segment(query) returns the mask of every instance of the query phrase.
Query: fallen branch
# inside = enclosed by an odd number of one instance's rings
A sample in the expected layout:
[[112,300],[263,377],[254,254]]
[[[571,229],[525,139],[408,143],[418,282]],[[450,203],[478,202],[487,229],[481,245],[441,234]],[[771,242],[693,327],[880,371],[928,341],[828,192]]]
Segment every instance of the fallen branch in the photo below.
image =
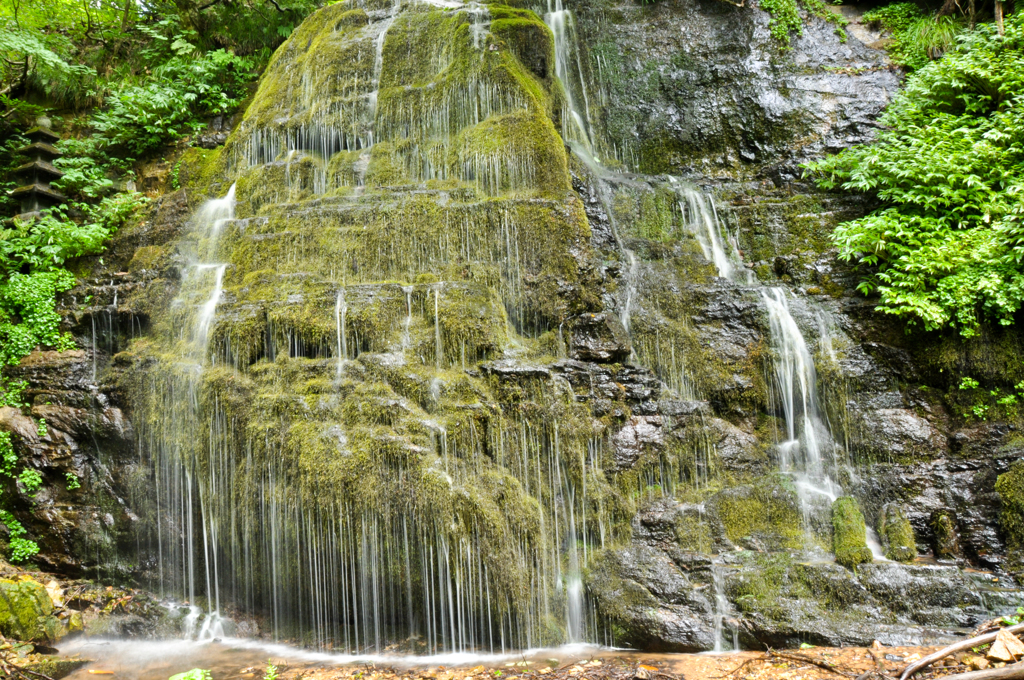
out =
[[942,680],[1024,680],[1024,662],[1018,662],[1018,663],[998,669],[988,669],[947,676],[943,676]]
[[711,676],[716,680],[721,680],[729,677],[733,675],[738,672],[749,664],[757,661],[761,661],[764,659],[756,658],[751,658],[744,661],[740,664],[734,669],[725,675],[721,676]]
[[[899,680],[905,680],[914,674],[936,662],[953,654],[995,641],[997,632],[994,632],[974,637],[958,642],[908,665],[901,674]],[[1024,623],[1002,629],[1014,634],[1024,631]],[[968,673],[961,676],[950,676],[953,677],[965,677],[972,674]]]
[[844,677],[851,678],[855,678],[856,676],[838,670],[835,665],[825,661],[818,660],[798,654],[790,654],[769,649],[767,653],[770,657],[780,658],[803,663],[807,663]]

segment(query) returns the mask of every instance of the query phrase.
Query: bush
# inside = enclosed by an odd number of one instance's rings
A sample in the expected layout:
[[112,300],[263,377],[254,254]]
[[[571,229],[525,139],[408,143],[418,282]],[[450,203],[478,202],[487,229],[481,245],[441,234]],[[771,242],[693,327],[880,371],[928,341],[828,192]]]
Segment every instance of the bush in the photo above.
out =
[[964,29],[963,21],[950,16],[934,17],[927,16],[914,2],[899,2],[874,9],[864,14],[862,18],[863,22],[883,29],[891,33],[890,43],[886,48],[893,62],[906,67],[910,70],[920,69],[932,60],[939,58],[954,45],[956,35]]
[[178,53],[154,69],[152,80],[144,84],[127,86],[108,98],[106,108],[93,115],[92,126],[114,144],[118,144],[139,155],[150,152],[200,130],[204,125],[202,118],[225,112],[238,105],[242,85],[251,79],[249,72],[253,65],[252,60],[236,56],[222,49],[195,56],[195,47],[185,39],[180,38],[173,43]]
[[990,24],[958,37],[956,46],[943,58],[912,74],[881,120],[886,128],[875,143],[854,147],[807,167],[821,188],[872,193],[882,201],[882,207],[863,218],[841,224],[831,236],[843,259],[860,264],[867,273],[858,286],[863,293],[880,295],[877,310],[921,324],[928,330],[956,326],[964,337],[973,336],[983,318],[1011,325],[1024,297],[1024,35],[1024,17],[1007,17],[1005,38]]

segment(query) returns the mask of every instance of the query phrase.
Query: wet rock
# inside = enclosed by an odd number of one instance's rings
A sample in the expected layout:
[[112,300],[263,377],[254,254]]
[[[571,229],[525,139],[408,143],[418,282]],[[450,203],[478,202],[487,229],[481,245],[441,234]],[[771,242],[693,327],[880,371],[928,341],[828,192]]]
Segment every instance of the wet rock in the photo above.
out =
[[570,354],[574,359],[604,363],[618,363],[626,360],[631,352],[630,339],[618,317],[610,313],[587,314],[576,317],[570,322]]
[[861,582],[873,596],[895,611],[914,615],[922,611],[940,609],[945,610],[948,621],[951,612],[965,611],[975,608],[975,616],[980,615],[983,610],[984,601],[975,584],[965,577],[959,569],[950,566],[926,565],[900,565],[896,563],[872,563],[860,565],[857,572]]
[[857,440],[856,449],[865,453],[892,456],[911,456],[934,455],[946,448],[946,438],[927,420],[908,409],[900,408],[882,408],[864,412],[860,423],[861,433]]
[[890,503],[883,508],[879,534],[882,539],[886,557],[895,561],[906,562],[912,561],[917,555],[915,539],[912,526],[907,518],[903,508],[898,504]]
[[956,522],[954,516],[949,511],[938,511],[931,517],[931,525],[933,532],[933,550],[936,557],[940,559],[956,559],[960,554],[959,539],[956,528]]
[[39,642],[56,642],[65,634],[64,624],[53,614],[54,606],[46,589],[42,584],[30,579],[16,581],[0,579],[0,631],[7,637],[19,640]]
[[866,544],[866,532],[865,521],[855,499],[847,496],[837,499],[832,506],[833,540],[833,550],[837,563],[850,568],[872,561],[872,555]]
[[[683,652],[713,648],[712,626],[707,626],[712,610],[705,588],[695,588],[664,553],[640,546],[633,547],[605,554],[592,572],[587,585],[597,595],[602,612],[623,629],[625,643],[646,649]],[[655,593],[667,599],[663,603]]]
[[663,446],[662,420],[660,416],[632,416],[620,430],[613,435],[614,457],[616,469],[621,470],[631,468],[645,452],[658,449]]

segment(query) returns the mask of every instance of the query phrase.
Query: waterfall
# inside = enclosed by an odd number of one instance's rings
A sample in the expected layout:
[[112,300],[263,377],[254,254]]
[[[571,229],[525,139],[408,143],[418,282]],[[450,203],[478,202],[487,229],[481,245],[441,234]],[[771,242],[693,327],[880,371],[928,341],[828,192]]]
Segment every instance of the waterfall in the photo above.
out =
[[220,300],[223,289],[223,280],[227,265],[223,264],[206,264],[197,266],[198,271],[214,271],[214,283],[210,296],[200,309],[197,318],[194,336],[194,343],[201,357],[205,353],[209,340],[209,333],[215,317],[217,305]]
[[670,182],[679,198],[679,206],[685,228],[696,238],[706,259],[715,265],[720,277],[749,285],[754,282],[753,274],[742,267],[738,249],[734,240],[728,237],[723,243],[723,228],[718,216],[716,207],[712,198],[697,188],[681,182],[673,177],[669,177]]
[[[556,75],[563,84],[565,93],[566,103],[562,118],[562,134],[565,141],[574,140],[581,142],[591,155],[594,150],[589,128],[589,99],[575,32],[574,20],[571,12],[563,7],[562,0],[548,0],[544,20],[554,35]],[[577,88],[583,99],[583,110],[579,108],[576,101]]]
[[208,200],[197,211],[193,220],[195,224],[194,230],[199,236],[207,239],[203,259],[208,261],[216,257],[217,246],[223,225],[234,218],[236,199],[236,184],[233,183],[224,197]]
[[337,366],[336,371],[337,378],[341,377],[344,364],[348,357],[346,325],[346,317],[347,307],[345,296],[344,287],[337,291],[335,309]]
[[774,364],[776,396],[782,407],[786,430],[786,439],[777,445],[780,469],[793,476],[806,519],[811,512],[814,500],[833,502],[842,494],[842,489],[830,478],[826,456],[832,452],[833,446],[831,435],[822,418],[816,390],[817,378],[813,359],[801,332],[789,310],[787,295],[782,287],[762,290],[762,297],[769,316],[772,346],[775,353]]
[[441,284],[437,284],[433,289],[434,295],[434,321],[435,343],[435,366],[438,371],[442,370],[443,358],[443,349],[440,318],[439,313],[439,304]]
[[412,305],[412,298],[413,286],[404,286],[402,289],[405,295],[406,315],[402,325],[401,348],[403,352],[409,351],[411,344]]
[[730,647],[726,650],[725,624],[727,619],[732,613],[732,607],[725,592],[725,582],[724,567],[716,559],[712,566],[712,572],[714,592],[714,630],[715,640],[713,652],[718,653],[729,651],[740,651],[738,636],[738,629],[735,624],[730,624],[731,632],[731,638],[728,642]]

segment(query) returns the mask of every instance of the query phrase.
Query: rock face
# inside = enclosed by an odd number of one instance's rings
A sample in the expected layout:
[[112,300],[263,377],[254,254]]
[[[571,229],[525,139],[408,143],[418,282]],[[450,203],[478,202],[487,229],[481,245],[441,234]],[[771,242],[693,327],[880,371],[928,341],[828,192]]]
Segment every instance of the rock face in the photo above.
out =
[[[210,131],[180,166],[185,189],[162,197],[145,221],[119,234],[104,260],[63,302],[66,323],[84,351],[33,355],[12,372],[29,382],[30,409],[0,411],[21,455],[53,481],[74,472],[83,488],[20,498],[16,514],[41,544],[40,560],[51,569],[85,573],[98,567],[197,601],[266,616],[266,631],[350,649],[396,643],[421,653],[497,643],[519,648],[583,639],[680,652],[743,646],[931,642],[1017,605],[1013,550],[1020,542],[1018,475],[1024,445],[1012,423],[971,421],[953,382],[954,368],[997,382],[1020,348],[1016,335],[989,330],[973,341],[912,334],[875,314],[827,243],[834,224],[872,208],[865,199],[824,194],[799,181],[799,162],[872,136],[876,117],[899,83],[881,53],[813,18],[788,53],[771,41],[765,12],[710,0],[603,0],[572,6],[574,21],[504,5],[446,7],[373,1],[336,3],[312,15],[281,48],[237,127]],[[873,561],[867,543],[877,532],[893,559],[933,556],[939,563]],[[47,420],[49,435],[40,438],[29,415]]]

